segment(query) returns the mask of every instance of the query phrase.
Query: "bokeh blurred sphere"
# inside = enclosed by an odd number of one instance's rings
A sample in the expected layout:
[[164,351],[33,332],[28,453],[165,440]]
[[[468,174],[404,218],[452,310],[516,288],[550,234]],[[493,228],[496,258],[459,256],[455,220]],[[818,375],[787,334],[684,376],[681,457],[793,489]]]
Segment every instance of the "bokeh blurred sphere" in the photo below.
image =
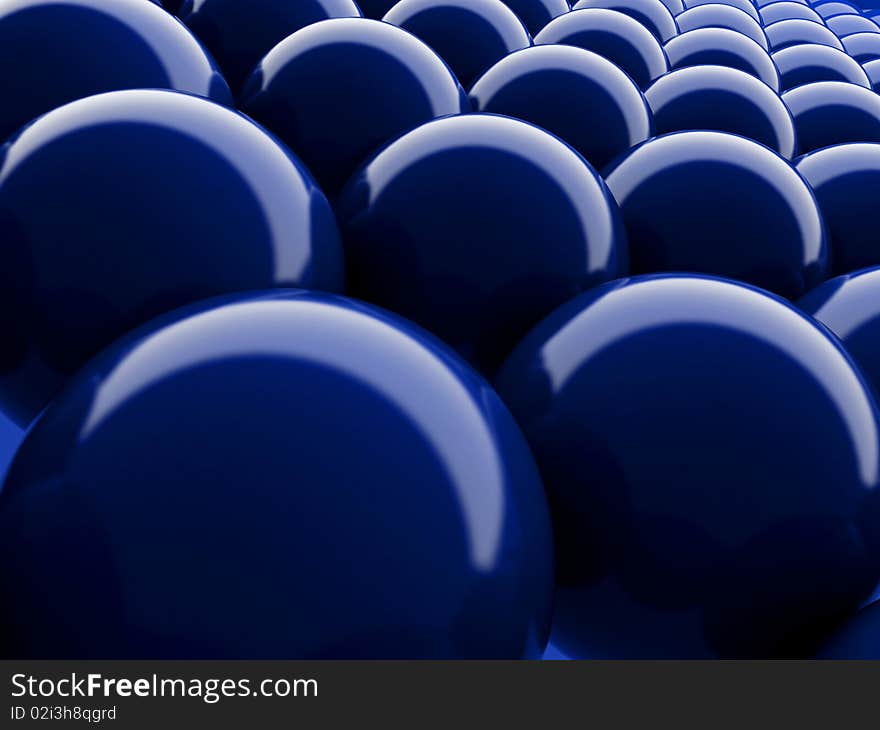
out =
[[521,121],[495,115],[473,114],[432,121],[397,139],[364,166],[344,190],[337,208],[345,242],[350,294],[402,314],[445,340],[484,372],[492,372],[523,335],[554,308],[589,287],[627,272],[627,252],[619,212],[599,174],[567,145],[541,129]]
[[470,98],[475,111],[500,114],[530,122],[554,134],[569,144],[597,169],[601,169],[619,155],[653,135],[651,113],[643,95],[632,79],[610,61],[592,52],[566,45],[540,45],[510,54],[487,71],[471,88]]
[[225,104],[231,104],[232,99],[227,85],[214,62],[196,38],[176,20],[161,8],[143,0],[7,0],[0,5],[0,66],[4,71],[0,78],[0,140],[4,140],[26,123],[47,112],[68,102],[103,92],[136,88],[166,88],[204,96]]
[[804,85],[782,94],[782,98],[792,115],[797,133],[801,154],[825,147],[852,142],[869,142],[880,143],[880,97],[869,88],[864,88],[860,85],[839,81],[828,81]]
[[39,420],[19,452],[0,495],[0,585],[7,599],[0,607],[4,630],[0,644],[3,656],[99,658],[539,658],[546,643],[553,587],[553,544],[544,496],[532,456],[508,411],[488,385],[433,338],[393,316],[339,297],[303,292],[241,295],[200,303],[154,321],[112,347],[85,368]]
[[5,149],[0,172],[0,321],[5,343],[0,353],[0,407],[18,423],[28,423],[47,403],[63,382],[101,349],[137,325],[177,306],[222,293],[281,286],[341,290],[345,273],[337,227],[328,202],[302,164],[265,131],[240,114],[205,99],[169,91],[129,90],[94,96],[52,111],[21,132]]
[[241,109],[280,137],[306,164],[326,194],[334,197],[361,163],[384,144],[424,122],[437,117],[471,111],[466,95],[447,65],[423,41],[393,25],[369,19],[335,19],[314,24],[286,38],[266,56],[248,82],[242,96]]
[[880,513],[877,509],[880,420],[873,396],[856,367],[835,339],[788,303],[755,289],[719,279],[678,275],[641,277],[603,285],[558,309],[516,347],[495,382],[527,436],[547,489],[556,540],[557,593],[552,640],[559,649],[576,658],[663,658],[808,656],[833,622],[869,596],[880,575]]
[[812,192],[788,161],[760,144],[736,135],[709,131],[687,131],[662,136],[642,144],[605,173],[607,184],[620,206],[628,236],[632,273],[689,272],[715,274],[754,284],[789,298],[801,295],[823,280],[828,270],[828,256],[824,225]]

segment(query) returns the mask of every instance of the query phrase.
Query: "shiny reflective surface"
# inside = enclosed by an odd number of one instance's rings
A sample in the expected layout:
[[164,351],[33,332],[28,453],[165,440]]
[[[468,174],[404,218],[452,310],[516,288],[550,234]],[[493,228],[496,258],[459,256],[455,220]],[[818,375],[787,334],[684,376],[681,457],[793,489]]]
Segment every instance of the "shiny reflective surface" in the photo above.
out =
[[653,113],[657,134],[696,129],[714,130],[742,135],[766,145],[789,160],[795,155],[796,141],[793,122],[790,114],[778,95],[765,84],[753,76],[737,69],[720,66],[696,66],[673,71],[655,82],[646,92],[646,98]]
[[801,19],[810,20],[822,24],[824,19],[810,7],[804,4],[790,0],[785,0],[770,3],[760,9],[760,19],[765,26],[769,26],[775,22],[792,19]]
[[492,371],[523,334],[550,311],[585,288],[625,273],[627,264],[625,240],[618,211],[599,175],[568,146],[535,126],[501,116],[473,114],[429,122],[389,145],[360,171],[345,190],[337,208],[345,242],[350,294],[402,314],[438,335],[484,371]]
[[830,2],[814,3],[812,7],[822,18],[827,18],[842,14],[859,14],[859,10],[855,7],[847,3],[835,1]]
[[226,292],[282,286],[340,290],[344,283],[340,242],[330,206],[301,164],[260,128],[241,115],[206,100],[172,91],[118,91],[77,101],[41,118],[4,148],[0,179],[0,317],[5,343],[0,353],[0,406],[19,423],[29,423],[64,381],[108,343],[151,317],[191,301]]
[[688,9],[708,4],[715,4],[720,1],[727,6],[735,7],[747,13],[757,21],[761,22],[761,17],[759,12],[751,0],[685,0],[684,4],[686,9]]
[[839,82],[821,82],[803,86],[783,94],[782,99],[792,114],[800,145],[800,151],[804,153],[833,145],[851,142],[871,142],[880,143],[880,97],[874,92],[851,83]]
[[816,657],[820,659],[839,660],[880,660],[880,602],[876,602],[864,608],[846,622],[835,633],[823,646]]
[[873,21],[866,17],[847,14],[844,14],[831,17],[825,20],[826,25],[838,36],[842,38],[855,33],[867,32],[880,33],[880,27]]
[[195,305],[156,321],[111,348],[82,372],[37,423],[17,457],[0,497],[0,587],[16,600],[2,602],[2,654],[26,657],[127,658],[539,658],[546,642],[553,584],[552,538],[540,480],[521,433],[491,388],[436,340],[389,314],[330,295],[293,292],[245,295]]
[[845,36],[842,40],[845,51],[857,61],[863,63],[880,58],[880,33],[874,32],[861,32]]
[[[830,329],[841,341],[845,349],[853,358],[868,381],[872,384],[875,394],[880,394],[880,268],[869,268],[850,274],[843,275],[825,282],[799,301],[798,306]],[[853,213],[865,209],[864,203],[859,201],[850,208]],[[838,222],[842,212],[837,208]],[[875,252],[874,260],[879,259]]]
[[741,137],[718,132],[692,131],[666,135],[642,144],[605,174],[607,184],[620,206],[629,239],[632,271],[636,273],[680,271],[716,274],[752,283],[789,298],[802,294],[824,279],[828,266],[825,233],[816,202],[808,186],[787,161],[761,145]]
[[651,113],[643,95],[634,82],[610,61],[596,54],[576,47],[561,45],[543,45],[512,53],[494,66],[475,83],[471,90],[470,97],[474,110],[506,115],[530,122],[558,136],[577,150],[598,170],[619,155],[653,135]]
[[502,0],[517,15],[532,35],[537,34],[553,19],[569,12],[570,8],[568,0]]
[[531,46],[532,42],[530,35],[521,21],[501,0],[401,0],[384,16],[384,20],[400,27],[419,37],[447,62],[464,87],[468,88],[477,77],[492,65],[510,52]]
[[880,521],[878,517],[878,412],[867,386],[837,342],[794,308],[757,290],[720,280],[667,275],[606,284],[557,310],[520,344],[497,377],[497,387],[527,435],[548,492],[557,545],[557,595],[552,643],[573,657],[756,657],[809,655],[830,622],[868,598],[880,574]]
[[268,54],[248,82],[242,96],[241,109],[274,132],[302,158],[326,194],[334,197],[361,162],[376,150],[399,135],[432,118],[471,110],[466,96],[449,68],[426,44],[410,34],[389,24],[367,19],[337,19],[314,24],[288,37]]
[[733,30],[721,28],[704,28],[683,33],[666,44],[664,48],[669,61],[670,68],[674,69],[702,65],[720,65],[738,69],[754,75],[777,92],[779,88],[779,74],[767,51],[754,41],[746,36]]
[[876,92],[880,91],[880,58],[863,64],[862,65],[870,81],[872,90]]
[[651,31],[660,42],[665,42],[678,34],[678,27],[672,13],[666,5],[659,0],[581,0],[572,6],[574,10],[585,8],[604,8],[617,10],[631,16]]
[[880,144],[846,144],[832,146],[802,157],[796,167],[813,189],[825,221],[830,239],[832,271],[836,273],[848,273],[864,267],[880,265],[880,248],[877,244],[875,219],[877,214],[877,190],[880,185]]
[[245,80],[263,56],[287,36],[312,23],[331,18],[358,17],[362,14],[354,0],[249,0],[188,0],[181,13],[181,18],[206,45],[217,60],[234,91],[238,93]]
[[576,46],[599,54],[613,62],[630,76],[640,88],[644,89],[669,69],[666,55],[660,43],[648,29],[629,15],[616,10],[600,8],[589,8],[571,12],[553,21],[535,37],[535,44],[551,44],[556,43]]
[[144,87],[167,88],[209,97],[221,103],[231,104],[231,93],[214,63],[197,40],[162,8],[142,0],[6,0],[0,7],[0,66],[5,69],[0,80],[0,140],[4,140],[32,119],[70,101],[107,91]]
[[771,56],[779,71],[782,92],[807,84],[825,81],[838,81],[869,88],[870,83],[864,71],[858,63],[844,52],[825,45],[811,44],[803,44],[786,48],[780,51],[774,52]]
[[751,38],[764,48],[769,48],[767,39],[761,26],[754,18],[738,8],[718,3],[701,5],[685,11],[675,18],[681,33],[705,27],[721,27],[735,30]]
[[843,51],[843,45],[839,38],[828,28],[810,20],[796,19],[790,19],[777,22],[767,26],[765,32],[772,51],[778,51],[793,46],[803,44],[817,44],[831,47]]

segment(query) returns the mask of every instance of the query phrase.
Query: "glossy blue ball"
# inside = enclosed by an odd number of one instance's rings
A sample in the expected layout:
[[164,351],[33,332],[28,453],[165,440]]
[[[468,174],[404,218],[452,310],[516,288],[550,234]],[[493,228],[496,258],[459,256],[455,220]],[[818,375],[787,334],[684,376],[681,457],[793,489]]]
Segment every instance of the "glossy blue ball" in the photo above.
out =
[[369,155],[399,135],[434,118],[472,110],[465,94],[449,67],[422,41],[397,27],[373,20],[359,18],[328,20],[310,26],[288,37],[267,55],[246,84],[239,108],[278,135],[306,164],[326,194],[334,198],[350,176]]
[[517,15],[526,27],[530,34],[534,35],[541,31],[547,24],[555,18],[571,12],[568,0],[502,0]]
[[492,372],[523,334],[554,308],[591,286],[627,272],[627,252],[619,212],[601,178],[576,152],[549,133],[521,121],[495,115],[473,114],[431,121],[395,141],[364,166],[345,189],[338,205],[352,295],[398,312],[435,333],[484,371]]
[[573,10],[588,8],[605,8],[619,11],[631,16],[649,29],[660,42],[664,43],[678,34],[679,30],[674,18],[674,13],[660,0],[580,0],[573,6]]
[[721,2],[725,5],[737,8],[747,13],[754,19],[759,22],[761,21],[761,16],[758,10],[755,6],[752,0],[684,0],[684,5],[686,9],[690,9],[696,7],[708,4],[714,4]]
[[828,268],[828,253],[823,223],[815,199],[808,186],[785,159],[763,146],[743,137],[712,131],[688,131],[663,136],[642,144],[605,173],[606,181],[621,209],[629,240],[632,272],[637,273],[679,271],[715,274],[751,283],[786,297],[798,297],[824,279]]
[[842,41],[845,51],[859,63],[863,63],[880,58],[880,33],[874,32],[860,32],[843,37]]
[[0,587],[12,600],[0,606],[4,629],[0,652],[3,656],[99,658],[539,658],[547,641],[553,586],[553,544],[541,482],[525,441],[504,405],[485,382],[436,340],[396,317],[340,297],[302,292],[255,293],[203,302],[154,321],[109,349],[77,376],[35,425],[15,459],[0,496]]
[[[779,2],[781,0],[755,0],[755,5],[759,10],[773,3]],[[795,2],[809,7],[810,3],[806,0],[792,0],[790,1]]]
[[828,28],[811,20],[797,19],[790,19],[776,22],[766,27],[765,32],[772,51],[779,51],[795,45],[807,44],[828,46],[843,51],[843,46],[839,38]]
[[826,45],[809,43],[791,46],[770,54],[779,71],[781,91],[784,92],[806,84],[827,81],[837,81],[870,88],[870,83],[865,72],[855,60],[844,52]]
[[880,415],[866,382],[835,339],[788,303],[755,289],[719,279],[678,275],[643,277],[605,284],[558,309],[527,337],[504,364],[495,384],[527,435],[547,489],[557,546],[557,591],[553,643],[573,657],[762,657],[809,654],[828,623],[869,596],[880,575],[880,514],[877,510]]
[[838,37],[842,38],[852,34],[865,32],[880,33],[880,27],[873,21],[866,17],[859,15],[843,14],[828,18],[825,22],[828,28],[834,32]]
[[880,143],[880,97],[870,89],[851,83],[836,81],[829,81],[804,85],[781,95],[794,120],[801,152],[805,153],[828,146],[852,142],[871,142]]
[[610,61],[592,52],[566,45],[541,45],[510,54],[486,72],[472,87],[470,97],[474,110],[518,118],[532,123],[554,134],[569,144],[598,170],[629,149],[653,136],[651,113],[641,91],[627,75]]
[[310,24],[331,18],[360,17],[361,13],[354,0],[248,0],[187,0],[181,14],[182,20],[206,45],[219,63],[234,92],[238,93],[246,79],[263,56],[290,34]]
[[641,89],[645,89],[655,80],[668,71],[668,62],[660,42],[647,28],[629,15],[616,10],[600,8],[590,8],[573,11],[552,21],[534,39],[536,44],[562,44],[575,46],[597,53],[611,61],[629,75]]
[[797,162],[797,169],[813,189],[828,229],[830,239],[832,272],[842,274],[870,266],[880,266],[880,247],[876,237],[877,190],[880,185],[880,144],[842,144],[825,148],[804,156]]
[[[827,327],[838,337],[846,350],[853,358],[866,378],[874,389],[875,394],[880,394],[880,268],[868,268],[828,280],[798,301],[798,306]],[[852,206],[852,212],[861,212],[865,206]],[[874,261],[878,258],[875,252]]]
[[143,0],[9,0],[0,6],[0,65],[4,70],[0,82],[0,140],[4,140],[31,120],[70,101],[108,91],[145,87],[174,89],[208,97],[226,105],[232,102],[229,89],[213,61],[196,38],[164,10]]
[[723,28],[703,28],[681,34],[666,44],[664,48],[671,68],[675,69],[703,65],[720,65],[738,69],[754,75],[775,91],[779,91],[779,74],[768,52],[752,39],[738,32]]
[[833,0],[829,2],[813,3],[812,8],[823,18],[828,18],[842,14],[850,14],[859,15],[859,9],[847,3]]
[[91,357],[125,332],[164,311],[205,297],[235,291],[282,286],[339,290],[343,285],[342,251],[331,207],[300,162],[259,127],[240,114],[201,98],[168,91],[133,90],[107,93],[71,103],[42,117],[6,146],[0,174],[0,318],[5,345],[0,354],[0,407],[19,423],[28,423],[46,404],[62,383]]
[[475,79],[492,65],[509,53],[532,45],[531,36],[515,13],[500,0],[400,0],[382,19],[406,30],[420,38],[447,62],[463,86],[468,88]]
[[702,4],[678,15],[675,19],[681,33],[701,28],[712,27],[721,27],[737,31],[747,36],[755,41],[765,49],[769,49],[768,41],[759,22],[740,9],[720,3]]
[[880,59],[876,59],[863,64],[861,64],[867,75],[873,91],[880,92]]
[[793,0],[785,0],[771,3],[760,9],[760,20],[764,26],[769,26],[780,21],[794,19],[798,19],[809,20],[821,24],[823,23],[823,19],[811,7]]
[[821,648],[816,658],[828,660],[844,660],[848,661],[861,660],[868,660],[875,661],[880,659],[880,602],[876,602],[864,608],[845,622],[830,638]]
[[787,159],[791,159],[796,151],[796,137],[791,116],[778,94],[752,75],[729,67],[708,65],[689,67],[673,71],[655,82],[646,92],[646,99],[654,115],[655,125],[658,134],[697,129],[713,130],[742,135],[768,146]]

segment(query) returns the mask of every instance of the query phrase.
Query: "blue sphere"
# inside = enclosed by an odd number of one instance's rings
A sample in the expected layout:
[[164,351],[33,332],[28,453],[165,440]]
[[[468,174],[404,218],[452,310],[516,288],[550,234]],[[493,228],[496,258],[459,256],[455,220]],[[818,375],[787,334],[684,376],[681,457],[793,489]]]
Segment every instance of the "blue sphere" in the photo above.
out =
[[209,97],[221,103],[231,104],[232,99],[227,85],[213,61],[196,38],[160,7],[142,0],[8,0],[0,6],[0,65],[4,70],[0,82],[0,140],[4,140],[26,123],[51,110],[71,101],[108,91],[146,87],[171,89]]
[[641,89],[645,89],[655,80],[668,71],[668,63],[665,52],[656,37],[644,26],[629,15],[616,10],[592,8],[573,11],[552,21],[534,38],[535,44],[562,44],[576,46],[596,53],[608,59],[628,74]]
[[775,91],[779,91],[779,74],[768,52],[756,42],[739,32],[723,28],[703,28],[684,33],[673,39],[664,47],[671,68],[675,69],[703,65],[720,65],[738,69],[755,76]]
[[509,53],[532,45],[532,39],[522,22],[501,0],[400,0],[384,17],[385,21],[398,26],[419,37],[447,62],[463,86],[468,87],[485,70]]
[[796,168],[813,189],[827,227],[830,241],[832,272],[839,274],[848,273],[869,266],[880,266],[880,248],[877,244],[876,229],[877,197],[875,192],[880,184],[880,144],[858,144],[854,143],[831,146],[808,154],[798,160]]
[[876,59],[863,64],[861,64],[868,77],[873,91],[880,92],[880,59]]
[[354,296],[398,312],[438,335],[483,371],[492,372],[522,336],[554,308],[591,286],[627,272],[627,252],[618,210],[601,178],[576,152],[549,133],[521,121],[495,115],[475,114],[447,118],[427,123],[392,143],[362,168],[344,190],[337,208],[345,242],[350,292]]
[[268,54],[246,84],[240,108],[279,136],[306,164],[326,194],[334,198],[350,176],[369,155],[394,138],[432,118],[471,111],[467,97],[450,69],[428,46],[414,36],[390,24],[368,19],[337,19],[316,23],[288,37]]
[[828,18],[825,22],[828,28],[840,38],[857,33],[867,32],[876,33],[880,33],[880,27],[873,21],[866,17],[859,15],[843,14]]
[[547,24],[555,18],[570,12],[569,0],[502,0],[518,16],[530,33],[534,35],[541,31]]
[[714,278],[676,275],[641,277],[603,285],[558,309],[523,340],[504,365],[495,383],[526,434],[545,483],[556,537],[557,591],[552,643],[574,658],[761,657],[808,654],[828,623],[868,598],[880,574],[880,513],[877,509],[880,416],[868,386],[836,340],[789,304],[750,287]]
[[880,600],[864,608],[845,622],[824,644],[818,654],[816,658],[830,660],[870,660],[875,661],[880,659]]
[[835,0],[828,2],[813,3],[812,8],[823,18],[828,18],[842,14],[850,14],[859,15],[859,9],[847,3],[841,2]]
[[[880,268],[875,267],[844,275],[828,280],[798,301],[798,306],[827,327],[838,337],[846,350],[853,358],[876,394],[880,394]],[[853,212],[860,212],[858,207],[853,206]]]
[[[768,5],[781,1],[779,0],[755,0],[755,6],[760,10]],[[805,6],[810,7],[808,0],[790,0],[792,1]]]
[[684,5],[686,9],[690,9],[696,7],[708,4],[714,4],[721,2],[726,5],[737,8],[747,13],[756,21],[761,22],[761,17],[760,13],[751,0],[684,0]]
[[804,85],[783,94],[782,98],[792,115],[799,140],[800,152],[805,153],[828,146],[852,142],[869,142],[880,143],[880,97],[870,89],[852,83],[829,81]]
[[681,33],[701,28],[712,27],[726,28],[740,32],[755,41],[765,49],[769,50],[768,42],[764,32],[759,22],[740,9],[720,3],[698,5],[678,15],[675,19]]
[[654,116],[657,134],[698,129],[713,130],[742,135],[768,146],[787,159],[791,159],[797,150],[793,119],[777,93],[755,77],[740,70],[727,67],[706,65],[685,68],[673,71],[655,82],[646,92],[646,98]]
[[574,10],[589,8],[603,8],[616,10],[629,15],[644,25],[660,42],[664,43],[678,34],[679,30],[674,17],[674,13],[660,0],[581,0],[573,6]]
[[353,0],[234,0],[187,0],[181,14],[182,20],[205,44],[217,60],[236,94],[262,57],[287,36],[310,24],[331,18],[360,17],[361,12]]
[[842,41],[845,51],[859,63],[863,63],[880,58],[880,33],[874,32],[860,32],[843,37]]
[[70,375],[117,337],[158,314],[199,299],[228,292],[280,286],[341,290],[344,272],[338,232],[330,206],[301,163],[260,128],[240,114],[201,98],[169,91],[133,90],[107,93],[71,103],[38,119],[5,147],[0,175],[0,320],[4,333],[4,347],[0,355],[0,408],[20,424],[31,421]]
[[620,206],[629,241],[632,272],[637,273],[679,271],[715,274],[751,283],[786,297],[798,297],[824,279],[829,266],[824,226],[814,197],[806,183],[786,160],[760,144],[736,135],[710,131],[689,131],[666,135],[642,144],[605,173],[607,184]]
[[541,482],[525,441],[504,405],[486,383],[437,341],[396,317],[340,297],[306,292],[277,292],[233,296],[194,305],[158,319],[111,347],[76,377],[34,426],[17,456],[0,495],[0,586],[7,597],[0,609],[4,629],[0,653],[19,657],[280,659],[381,658],[539,658],[547,641],[553,588],[553,545]]
[[551,132],[569,144],[597,169],[603,167],[622,153],[653,136],[651,113],[641,91],[627,75],[610,61],[592,52],[566,45],[541,45],[515,52],[504,58],[477,80],[469,94],[475,111],[500,114],[528,121]]
[[772,51],[776,52],[795,45],[807,44],[828,46],[843,51],[843,45],[839,38],[828,28],[813,21],[801,19],[790,19],[776,22],[766,27],[765,32]]
[[784,92],[806,84],[827,81],[844,82],[870,89],[870,83],[865,72],[855,60],[844,52],[826,45],[809,43],[791,46],[775,52],[771,56],[779,71],[781,91]]
[[764,26],[769,26],[777,22],[794,19],[798,19],[807,20],[822,24],[824,20],[811,7],[792,0],[785,0],[771,3],[760,9],[760,20]]

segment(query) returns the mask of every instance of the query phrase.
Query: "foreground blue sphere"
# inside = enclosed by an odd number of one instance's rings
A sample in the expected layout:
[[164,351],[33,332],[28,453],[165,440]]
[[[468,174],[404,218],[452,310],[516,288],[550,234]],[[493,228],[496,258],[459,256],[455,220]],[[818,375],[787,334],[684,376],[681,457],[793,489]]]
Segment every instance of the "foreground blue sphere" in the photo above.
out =
[[552,21],[534,38],[535,44],[562,44],[576,46],[596,53],[608,59],[629,75],[641,89],[645,89],[655,80],[668,71],[668,62],[660,42],[645,26],[630,16],[619,11],[602,8],[588,8],[571,12]]
[[532,39],[522,22],[501,0],[401,0],[382,18],[387,22],[400,27],[420,38],[447,62],[463,86],[467,88],[485,70],[509,53],[532,45]]
[[846,350],[853,358],[866,378],[871,384],[876,394],[880,394],[880,268],[875,267],[844,275],[828,280],[798,301],[798,306],[826,326],[839,338]]
[[539,32],[550,22],[555,18],[567,14],[570,10],[569,0],[503,0],[505,4],[513,10],[533,36]]
[[470,111],[470,103],[449,67],[421,40],[393,25],[368,19],[338,19],[316,23],[288,37],[268,54],[249,80],[242,96],[241,109],[278,135],[304,161],[326,194],[334,197],[361,162],[380,147],[405,132],[433,118]]
[[783,94],[782,99],[793,115],[802,154],[808,152],[833,145],[854,142],[867,142],[880,143],[880,97],[870,89],[855,84],[838,81],[828,81],[804,85]]
[[880,659],[880,602],[875,602],[861,610],[842,625],[821,648],[816,658],[828,660],[868,660],[875,661]]
[[668,59],[670,68],[675,69],[703,65],[720,65],[738,69],[751,74],[762,81],[775,91],[779,91],[779,73],[768,52],[754,40],[736,31],[724,28],[701,28],[684,33],[674,38],[664,46]]
[[829,81],[844,82],[854,85],[870,88],[870,83],[865,72],[856,60],[843,51],[824,45],[810,43],[791,46],[775,52],[771,56],[779,71],[780,77],[780,89],[784,92],[806,84]]
[[229,89],[213,61],[193,35],[160,7],[143,0],[8,0],[0,6],[0,65],[4,70],[0,80],[0,140],[4,140],[27,122],[65,103],[102,92],[143,87],[172,89],[208,97],[225,104],[232,102]]
[[232,88],[237,93],[260,59],[288,35],[312,23],[331,18],[360,17],[361,13],[354,0],[209,0],[187,0],[180,16],[187,25],[205,44],[217,60]]
[[672,11],[660,0],[580,0],[573,6],[574,10],[590,8],[605,8],[619,11],[632,17],[644,25],[663,44],[678,34],[679,30]]
[[830,623],[868,597],[880,575],[880,513],[877,509],[880,415],[867,385],[848,356],[826,331],[783,301],[753,288],[718,279],[678,275],[641,277],[603,285],[560,308],[529,335],[508,359],[495,382],[527,436],[547,488],[557,547],[557,595],[552,643],[574,658],[656,658],[801,656],[810,654]]
[[653,136],[651,113],[641,91],[627,75],[610,61],[592,52],[566,45],[540,45],[511,54],[495,65],[472,86],[470,97],[474,110],[515,117],[532,123],[556,135],[580,152],[590,164],[599,169],[627,150]]
[[880,58],[880,33],[872,32],[861,32],[845,36],[842,40],[845,52],[861,64]]
[[814,192],[827,227],[830,241],[832,272],[839,274],[848,273],[868,266],[880,266],[880,249],[876,229],[877,199],[876,191],[880,185],[880,144],[862,144],[853,143],[831,146],[804,156],[797,162],[797,169],[810,185]]
[[708,3],[691,8],[676,16],[675,20],[681,33],[707,27],[721,27],[737,31],[751,38],[764,48],[769,49],[767,38],[759,22],[743,10],[721,3]]
[[790,19],[772,23],[765,28],[765,32],[772,51],[779,51],[795,45],[810,44],[824,45],[843,51],[843,45],[839,38],[827,27],[811,20],[797,19]]
[[796,137],[791,116],[778,94],[765,84],[753,76],[740,70],[722,66],[702,65],[675,70],[655,82],[646,92],[646,98],[653,113],[657,134],[698,129],[722,131],[747,137],[768,146],[787,159],[791,159],[796,151]]
[[575,151],[545,131],[524,122],[496,115],[474,114],[448,118],[427,123],[392,143],[363,167],[344,190],[337,209],[343,230],[351,294],[399,313],[431,330],[481,369],[490,373],[529,329],[558,306],[590,286],[627,273],[625,238],[617,208],[600,176]]
[[343,287],[342,253],[336,225],[329,203],[298,160],[246,117],[204,99],[168,91],[134,90],[108,93],[71,103],[31,124],[5,148],[0,177],[0,317],[5,345],[0,351],[0,407],[17,422],[27,424],[46,404],[62,383],[92,356],[130,329],[167,310],[205,297],[235,291],[284,286],[338,290]]
[[542,486],[529,450],[508,411],[488,385],[434,339],[396,317],[338,297],[292,292],[231,297],[195,305],[150,323],[91,362],[38,421],[17,456],[0,497],[0,587],[13,601],[2,601],[0,655],[17,657],[282,659],[377,658],[539,658],[546,644],[553,585],[553,546]]
[[709,131],[693,131],[664,135],[641,145],[605,173],[609,188],[620,206],[629,239],[632,271],[636,273],[679,271],[715,274],[751,283],[786,297],[798,297],[824,279],[828,269],[828,254],[823,222],[811,190],[788,161],[756,142],[735,135]]

